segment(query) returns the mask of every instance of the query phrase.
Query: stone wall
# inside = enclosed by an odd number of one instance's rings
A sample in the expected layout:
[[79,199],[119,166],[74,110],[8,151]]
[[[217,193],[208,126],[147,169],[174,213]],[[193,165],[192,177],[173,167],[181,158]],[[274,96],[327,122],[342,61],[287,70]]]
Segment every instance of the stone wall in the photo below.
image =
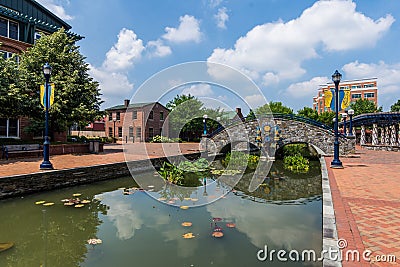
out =
[[[60,188],[96,182],[105,180],[118,178],[126,176],[131,176],[126,162],[119,162],[121,163],[106,164],[62,170],[58,170],[35,173],[24,175],[19,175],[7,177],[2,177],[0,180],[0,199],[8,198],[44,191]],[[146,160],[141,160],[129,162],[129,167],[138,173],[151,170],[155,167],[160,167],[162,162],[166,160],[166,158],[154,158],[156,159]],[[199,156],[199,153],[194,153],[185,155],[186,158],[194,158]],[[174,159],[174,157],[169,157],[169,159]]]

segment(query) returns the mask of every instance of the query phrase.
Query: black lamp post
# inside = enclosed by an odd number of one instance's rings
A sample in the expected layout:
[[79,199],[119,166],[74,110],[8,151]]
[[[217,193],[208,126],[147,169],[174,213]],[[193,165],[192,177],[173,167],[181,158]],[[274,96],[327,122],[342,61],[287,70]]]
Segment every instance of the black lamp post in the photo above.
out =
[[353,136],[352,123],[352,118],[354,114],[354,110],[353,109],[349,109],[348,112],[349,118],[350,116],[349,129],[349,134],[347,135],[352,136]]
[[44,139],[43,154],[44,158],[42,163],[40,165],[40,169],[43,170],[49,170],[53,169],[53,166],[49,159],[49,148],[50,144],[49,133],[49,108],[50,104],[49,93],[49,81],[51,74],[52,69],[50,65],[47,63],[43,66],[43,72],[45,79],[45,97],[44,101],[45,109],[45,134]]
[[343,133],[346,137],[347,133],[346,124],[347,114],[347,113],[342,113],[343,123],[343,128],[344,126],[343,131]]
[[203,117],[204,128],[203,135],[207,135],[207,128],[206,121],[208,117],[206,113]]
[[334,74],[332,76],[332,81],[334,82],[335,86],[335,117],[334,130],[335,134],[334,147],[334,158],[332,162],[331,163],[331,168],[343,168],[342,163],[339,158],[339,138],[338,125],[339,99],[339,85],[342,75],[336,70]]

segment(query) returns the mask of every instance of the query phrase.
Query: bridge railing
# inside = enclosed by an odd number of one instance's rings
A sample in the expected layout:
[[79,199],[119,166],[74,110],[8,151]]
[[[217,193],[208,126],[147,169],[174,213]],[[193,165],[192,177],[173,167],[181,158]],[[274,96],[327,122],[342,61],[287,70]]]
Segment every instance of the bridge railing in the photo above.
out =
[[[298,116],[293,114],[273,113],[272,115],[274,119],[281,119],[292,120],[306,123],[323,129],[329,131],[334,132],[334,130],[332,127],[317,121],[313,120],[309,118]],[[224,130],[225,128],[230,127],[231,127],[240,123],[244,123],[255,119],[248,117],[243,117],[242,119],[238,118],[237,119],[233,119],[232,121],[225,125],[225,127],[220,125],[217,129],[212,132],[208,134],[208,137],[212,137]],[[338,137],[346,138],[346,136],[340,133]]]

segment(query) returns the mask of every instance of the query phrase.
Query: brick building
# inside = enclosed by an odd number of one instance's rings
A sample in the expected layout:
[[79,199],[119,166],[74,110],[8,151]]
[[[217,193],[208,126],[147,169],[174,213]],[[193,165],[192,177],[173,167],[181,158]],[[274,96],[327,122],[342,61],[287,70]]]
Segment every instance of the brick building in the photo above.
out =
[[111,107],[105,110],[108,114],[105,119],[105,126],[106,136],[118,138],[119,140],[131,142],[141,142],[150,140],[153,137],[157,135],[168,136],[169,130],[169,126],[167,121],[167,117],[169,113],[168,109],[158,102],[146,103],[136,103],[130,104],[128,100],[124,100],[124,104]]
[[[349,92],[350,96],[350,103],[353,103],[359,99],[366,99],[374,102],[375,106],[378,106],[377,89],[377,78],[372,78],[366,79],[344,81],[340,82],[339,87],[339,96],[345,92]],[[328,83],[320,86],[317,96],[313,97],[313,109],[318,111],[318,115],[319,114],[326,111],[331,111],[331,106],[329,106],[328,102],[331,103],[330,101],[335,95],[331,93],[335,87],[334,83]],[[340,106],[340,112],[344,111]],[[326,98],[329,94],[329,99]],[[341,103],[340,99],[338,103]]]
[[[79,41],[82,37],[70,32],[71,26],[59,18],[34,0],[0,0],[0,51],[5,59],[10,57],[14,54],[19,54],[34,44],[37,39],[44,35],[53,33],[63,27],[69,35],[75,36]],[[33,138],[22,130],[29,124],[28,118],[5,118],[0,116],[0,138],[14,138],[29,139]],[[17,55],[16,60],[20,60]]]

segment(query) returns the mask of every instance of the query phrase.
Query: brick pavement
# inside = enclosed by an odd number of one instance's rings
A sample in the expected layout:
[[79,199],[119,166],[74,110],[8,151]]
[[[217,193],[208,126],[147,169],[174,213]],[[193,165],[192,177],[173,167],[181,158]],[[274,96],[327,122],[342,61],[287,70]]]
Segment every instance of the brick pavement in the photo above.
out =
[[332,158],[328,156],[326,159],[334,206],[339,239],[346,239],[348,247],[341,251],[345,252],[351,249],[356,249],[361,252],[367,249],[372,251],[371,259],[375,259],[379,255],[394,255],[396,258],[396,263],[381,262],[373,262],[369,263],[364,261],[359,262],[343,261],[343,267],[360,266],[377,266],[382,267],[400,265],[400,153],[396,152],[362,150],[358,149],[356,153],[361,156],[358,158],[341,158],[344,168],[342,169],[329,169]]
[[[56,170],[65,169],[111,163],[124,162],[125,158],[123,151],[123,146],[119,144],[113,145],[104,145],[104,153],[94,154],[76,154],[58,155],[50,156],[50,160]],[[164,144],[150,143],[136,143],[130,145],[134,153],[129,154],[129,160],[136,160],[174,155],[190,153],[194,153],[199,151],[199,143],[168,143]],[[0,177],[23,174],[27,174],[31,173],[40,172],[39,166],[43,159],[41,158],[27,158],[25,159],[20,159],[0,160]]]

